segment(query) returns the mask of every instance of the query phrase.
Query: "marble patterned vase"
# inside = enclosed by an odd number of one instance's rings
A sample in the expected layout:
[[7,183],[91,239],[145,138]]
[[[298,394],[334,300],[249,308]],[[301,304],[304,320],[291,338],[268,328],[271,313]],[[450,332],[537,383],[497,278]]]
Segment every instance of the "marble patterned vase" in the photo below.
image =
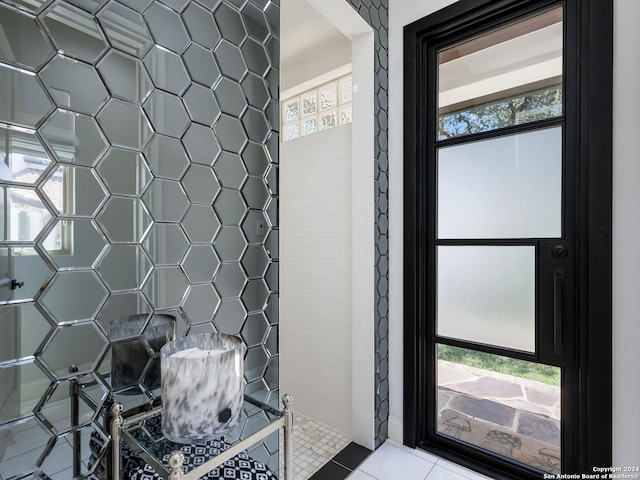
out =
[[243,411],[243,398],[244,354],[242,340],[236,336],[221,334],[200,334],[183,337],[167,344],[161,350],[162,402],[163,406],[162,421],[162,431],[167,438],[178,443],[197,443],[207,441],[234,427],[241,419]]
[[[147,314],[141,314],[114,318],[109,325],[109,332],[112,352],[111,375],[111,383],[113,390],[135,385],[139,382],[143,382],[148,389],[153,390],[160,387],[161,383],[159,353],[162,346],[176,338],[176,319],[173,315],[163,314],[153,314],[141,335],[140,333],[148,318]],[[149,362],[152,362],[145,375],[141,378]],[[138,394],[138,390],[131,393]],[[124,394],[130,392],[125,390]]]

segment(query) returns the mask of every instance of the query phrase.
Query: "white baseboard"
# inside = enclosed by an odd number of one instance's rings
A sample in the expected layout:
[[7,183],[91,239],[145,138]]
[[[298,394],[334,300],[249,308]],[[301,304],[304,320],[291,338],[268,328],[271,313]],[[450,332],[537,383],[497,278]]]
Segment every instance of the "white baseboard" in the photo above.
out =
[[388,419],[388,438],[398,443],[403,444],[403,419],[399,417],[393,416],[390,415]]

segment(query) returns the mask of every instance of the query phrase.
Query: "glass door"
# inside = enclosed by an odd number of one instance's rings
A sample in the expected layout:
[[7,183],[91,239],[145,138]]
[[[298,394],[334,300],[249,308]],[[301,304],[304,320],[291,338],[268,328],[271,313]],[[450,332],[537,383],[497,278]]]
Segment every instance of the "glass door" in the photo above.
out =
[[407,446],[420,447],[497,479],[535,480],[557,474],[591,474],[595,467],[612,463],[612,100],[613,2],[608,0],[460,0],[404,27],[404,239],[403,244],[404,340],[403,441]]
[[563,386],[572,375],[572,340],[567,337],[571,315],[569,286],[574,270],[572,158],[567,149],[563,78],[563,6],[555,5],[511,19],[486,30],[448,40],[433,50],[437,70],[435,131],[427,153],[427,170],[435,183],[428,199],[427,221],[433,234],[427,241],[429,262],[434,266],[431,278],[433,309],[427,321],[435,376],[426,383],[434,399],[428,414],[428,428],[437,438],[463,451],[470,451],[536,471],[559,474],[562,468],[565,417]]

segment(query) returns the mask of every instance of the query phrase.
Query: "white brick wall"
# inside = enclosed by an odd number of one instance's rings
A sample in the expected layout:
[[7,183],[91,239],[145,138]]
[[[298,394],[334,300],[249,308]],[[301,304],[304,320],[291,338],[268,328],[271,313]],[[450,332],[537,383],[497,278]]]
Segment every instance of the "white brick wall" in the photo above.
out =
[[343,126],[283,143],[280,150],[281,209],[280,214],[280,320],[281,392],[294,394],[295,409],[350,436],[352,420],[352,230],[351,126]]
[[[342,127],[281,144],[280,157],[280,246],[280,342],[281,346],[280,379],[281,391],[295,393],[294,408],[345,433],[354,441],[370,449],[374,446],[374,190],[374,38],[373,31],[348,2],[341,0],[305,0],[351,41],[351,56],[353,87],[353,122],[350,127]],[[281,85],[291,85],[313,73],[303,64],[295,64],[282,71]],[[324,55],[337,58],[338,53],[324,45],[322,51],[310,55],[315,60]]]

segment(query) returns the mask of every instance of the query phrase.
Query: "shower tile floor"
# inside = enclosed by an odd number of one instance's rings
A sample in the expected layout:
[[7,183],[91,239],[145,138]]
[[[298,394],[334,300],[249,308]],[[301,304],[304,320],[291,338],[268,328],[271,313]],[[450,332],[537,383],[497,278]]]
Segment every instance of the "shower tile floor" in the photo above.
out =
[[[292,446],[293,480],[306,480],[328,463],[338,453],[350,443],[350,438],[343,434],[323,424],[294,411],[294,416],[292,440]],[[281,459],[280,472],[284,472],[283,464]],[[281,451],[283,451],[283,446],[281,442]]]

